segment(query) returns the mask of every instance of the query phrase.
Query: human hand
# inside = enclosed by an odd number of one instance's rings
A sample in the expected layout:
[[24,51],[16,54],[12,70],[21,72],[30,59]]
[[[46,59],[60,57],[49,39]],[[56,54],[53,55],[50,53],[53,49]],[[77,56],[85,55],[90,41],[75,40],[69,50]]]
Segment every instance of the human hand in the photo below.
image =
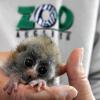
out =
[[70,55],[66,64],[61,66],[60,74],[66,73],[68,75],[69,83],[70,85],[74,87],[78,90],[78,94],[76,98],[73,100],[95,100],[95,99],[92,92],[90,85],[90,84],[83,68],[82,62],[84,50],[82,48],[78,48],[74,50]]
[[24,84],[19,85],[18,90],[16,93],[14,92],[13,91],[11,95],[9,95],[4,91],[3,90],[4,85],[9,78],[5,76],[4,75],[1,71],[0,74],[0,100],[71,100],[77,96],[77,90],[71,86],[68,86],[68,85],[56,87],[56,86],[51,87],[47,87],[46,85],[45,90],[41,90],[40,92],[37,92],[36,89],[31,87],[32,86],[26,85],[22,85]]

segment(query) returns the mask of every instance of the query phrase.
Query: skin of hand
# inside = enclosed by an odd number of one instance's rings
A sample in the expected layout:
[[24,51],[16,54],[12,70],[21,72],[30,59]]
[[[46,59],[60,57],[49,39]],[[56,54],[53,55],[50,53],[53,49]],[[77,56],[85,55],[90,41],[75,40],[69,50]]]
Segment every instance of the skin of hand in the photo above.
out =
[[82,48],[78,48],[74,50],[73,50],[69,57],[67,62],[66,64],[61,66],[62,68],[60,70],[60,74],[67,73],[69,81],[69,84],[74,87],[78,90],[78,94],[76,98],[73,100],[95,100],[94,96],[93,95],[89,81],[84,70],[82,62],[84,53],[84,49]]
[[[73,100],[74,97],[74,100],[95,100],[93,94],[88,80],[85,74],[82,64],[83,52],[85,51],[81,48],[78,48],[74,50],[73,51],[70,55],[66,64],[61,65],[61,70],[60,68],[59,74],[64,74],[65,72],[68,76],[69,80],[69,82],[71,86],[67,85],[61,86],[54,86],[50,87],[46,86],[45,89],[40,91],[41,92],[36,92],[36,89],[31,87],[28,85],[22,85],[22,83],[19,87],[18,91],[16,93],[12,93],[12,95],[5,94],[7,93],[3,91],[3,87],[8,79],[10,79],[7,76],[6,77],[2,71],[0,71],[0,100],[42,100],[40,99],[47,100]],[[78,93],[77,91],[78,89]]]

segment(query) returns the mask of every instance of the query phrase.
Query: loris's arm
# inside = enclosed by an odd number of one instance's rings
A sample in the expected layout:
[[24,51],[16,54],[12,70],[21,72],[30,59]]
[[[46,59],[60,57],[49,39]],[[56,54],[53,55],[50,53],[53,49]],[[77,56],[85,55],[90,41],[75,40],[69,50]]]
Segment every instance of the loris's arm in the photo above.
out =
[[[14,71],[13,73],[12,69],[9,68],[9,66],[7,66],[4,68],[3,69],[5,73],[9,78],[8,82],[6,83],[4,87],[4,91],[5,91],[10,95],[14,90],[14,92],[17,91],[18,85],[21,81],[21,76],[17,73]],[[11,67],[12,67],[12,66],[11,65]],[[7,69],[7,67],[8,67],[8,68]]]
[[18,85],[20,82],[20,77],[15,73],[13,73],[9,76],[9,80],[4,87],[4,90],[10,95],[13,91],[16,92],[18,87]]
[[20,73],[19,75],[16,71],[16,67],[14,66],[12,56],[9,56],[6,62],[2,68],[1,68],[4,73],[9,77],[9,81],[5,84],[4,89],[8,94],[10,94],[14,91],[17,91],[18,85],[21,81],[21,78]]

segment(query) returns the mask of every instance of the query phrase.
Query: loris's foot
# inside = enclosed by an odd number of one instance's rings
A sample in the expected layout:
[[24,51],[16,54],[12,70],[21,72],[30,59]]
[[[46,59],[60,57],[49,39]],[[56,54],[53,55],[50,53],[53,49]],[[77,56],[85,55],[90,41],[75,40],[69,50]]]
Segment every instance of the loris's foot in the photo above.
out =
[[6,91],[10,96],[11,94],[13,91],[16,92],[17,92],[19,83],[19,78],[12,75],[9,80],[6,84],[3,89],[5,90],[3,91]]
[[44,80],[39,79],[41,80],[34,80],[29,83],[30,85],[30,86],[34,87],[37,92],[38,92],[45,89],[46,85],[46,81]]

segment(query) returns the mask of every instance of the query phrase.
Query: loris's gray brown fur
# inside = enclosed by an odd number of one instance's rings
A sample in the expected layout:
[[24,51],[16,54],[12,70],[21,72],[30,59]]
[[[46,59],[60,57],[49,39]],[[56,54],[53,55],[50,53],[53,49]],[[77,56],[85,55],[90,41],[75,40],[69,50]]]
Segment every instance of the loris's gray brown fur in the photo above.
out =
[[54,82],[56,78],[58,73],[57,71],[59,70],[59,66],[61,63],[61,61],[59,49],[53,41],[49,37],[45,36],[41,36],[37,37],[30,37],[21,42],[20,44],[12,54],[9,58],[7,62],[3,68],[4,71],[10,78],[9,82],[5,85],[4,90],[6,90],[8,94],[11,94],[13,89],[17,90],[17,84],[21,83],[26,84],[31,83],[29,82],[41,79],[39,80],[45,80],[47,84],[48,85],[52,85]]

